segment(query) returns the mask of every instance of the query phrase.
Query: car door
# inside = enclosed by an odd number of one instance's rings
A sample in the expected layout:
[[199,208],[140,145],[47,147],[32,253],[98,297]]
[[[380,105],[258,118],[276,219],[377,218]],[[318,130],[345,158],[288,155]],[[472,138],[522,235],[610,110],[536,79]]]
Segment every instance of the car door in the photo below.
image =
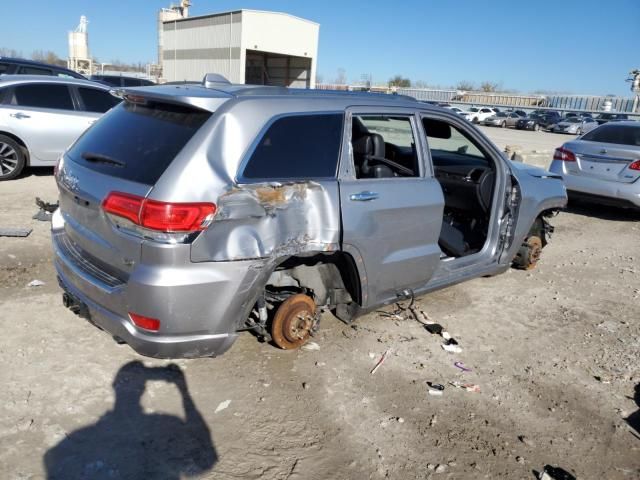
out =
[[507,126],[510,127],[515,127],[520,116],[518,114],[514,113],[510,113],[507,120]]
[[441,251],[438,245],[444,206],[442,190],[424,161],[424,146],[418,131],[418,125],[414,112],[403,109],[358,107],[347,112],[339,182],[341,203],[342,229],[342,248],[354,256],[360,268],[364,268],[366,283],[363,287],[363,303],[365,307],[391,301],[407,289],[415,289],[425,285],[438,267]]
[[4,106],[8,125],[11,131],[25,142],[29,149],[31,164],[38,165],[54,164],[67,147],[96,119],[91,115],[76,111],[73,98],[68,85],[64,83],[49,83],[44,81],[36,83],[31,82],[17,85],[13,88],[8,104]]

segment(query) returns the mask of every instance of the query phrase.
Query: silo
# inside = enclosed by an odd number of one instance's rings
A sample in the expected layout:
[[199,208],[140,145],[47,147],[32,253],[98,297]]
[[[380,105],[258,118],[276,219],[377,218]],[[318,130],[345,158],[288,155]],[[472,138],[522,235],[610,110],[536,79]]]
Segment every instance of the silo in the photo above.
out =
[[76,59],[89,59],[89,54],[88,39],[87,26],[88,22],[86,16],[81,16],[80,23],[76,29],[68,33],[69,47],[69,58]]

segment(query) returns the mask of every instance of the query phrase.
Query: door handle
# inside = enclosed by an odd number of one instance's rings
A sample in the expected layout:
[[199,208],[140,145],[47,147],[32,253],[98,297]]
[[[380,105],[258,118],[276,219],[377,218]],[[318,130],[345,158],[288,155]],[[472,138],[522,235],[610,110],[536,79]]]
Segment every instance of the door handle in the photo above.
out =
[[349,198],[353,201],[371,201],[379,198],[379,194],[375,192],[367,191],[362,191],[364,192],[354,193],[356,194],[351,194]]
[[19,119],[30,118],[30,116],[23,113],[21,112],[17,112],[19,113],[10,114],[11,117]]

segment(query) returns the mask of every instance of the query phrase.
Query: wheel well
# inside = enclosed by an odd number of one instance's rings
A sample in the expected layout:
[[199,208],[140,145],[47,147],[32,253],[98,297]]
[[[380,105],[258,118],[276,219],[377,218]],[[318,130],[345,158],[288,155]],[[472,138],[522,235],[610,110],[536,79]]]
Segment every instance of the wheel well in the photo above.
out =
[[355,261],[349,254],[342,252],[322,253],[310,255],[290,257],[278,265],[267,282],[267,286],[284,287],[300,287],[311,290],[318,305],[326,305],[333,307],[342,304],[355,303],[362,306],[362,295],[359,275]]
[[26,161],[26,165],[30,165],[30,157],[29,153],[28,148],[24,142],[20,138],[15,135],[8,132],[2,131],[0,129],[0,135],[3,135],[8,137],[12,139],[18,143],[22,148],[25,156]]

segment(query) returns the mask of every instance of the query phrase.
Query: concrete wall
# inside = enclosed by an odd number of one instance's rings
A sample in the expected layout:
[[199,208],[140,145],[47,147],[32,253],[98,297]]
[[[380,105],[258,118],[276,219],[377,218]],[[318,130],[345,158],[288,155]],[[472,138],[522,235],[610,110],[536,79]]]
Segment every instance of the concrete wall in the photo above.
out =
[[242,15],[239,11],[224,14],[201,17],[196,17],[164,23],[163,78],[167,81],[179,81],[184,80],[201,81],[206,73],[220,73],[234,83],[242,83],[244,79],[244,66],[241,62],[240,54]]

